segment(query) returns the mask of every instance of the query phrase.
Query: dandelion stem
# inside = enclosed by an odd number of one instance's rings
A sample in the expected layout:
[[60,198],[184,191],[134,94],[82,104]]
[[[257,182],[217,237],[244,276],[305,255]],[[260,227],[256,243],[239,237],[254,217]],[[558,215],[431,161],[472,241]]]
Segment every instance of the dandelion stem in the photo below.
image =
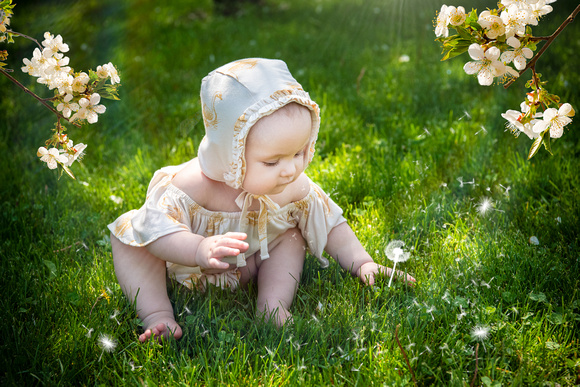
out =
[[399,340],[398,336],[398,332],[400,325],[399,323],[396,327],[395,332],[395,338],[400,350],[401,350],[403,356],[410,372],[415,386],[419,385],[418,384],[414,373],[412,368],[410,364],[406,353]]
[[475,366],[475,370],[474,374],[470,387],[473,387],[475,383],[477,377],[478,371],[478,353],[479,343],[476,344],[475,355],[475,362],[476,360]]
[[391,285],[391,283],[395,273],[396,263],[397,263],[395,260],[393,267],[390,278],[388,285],[389,288]]
[[[534,66],[537,61],[543,54],[555,39],[562,31],[565,27],[573,21],[580,11],[580,3],[575,9],[558,28],[553,34],[549,36],[545,43],[540,50],[528,63],[524,69],[519,72],[520,77],[525,71]],[[504,86],[506,89],[518,78],[514,78],[507,82]]]
[[25,92],[33,97],[46,107],[48,109],[56,115],[59,119],[63,119],[79,128],[82,126],[77,123],[71,121],[65,117],[56,110],[51,106],[43,99],[30,90],[9,74],[4,70],[0,69],[0,73],[4,74],[8,78]]

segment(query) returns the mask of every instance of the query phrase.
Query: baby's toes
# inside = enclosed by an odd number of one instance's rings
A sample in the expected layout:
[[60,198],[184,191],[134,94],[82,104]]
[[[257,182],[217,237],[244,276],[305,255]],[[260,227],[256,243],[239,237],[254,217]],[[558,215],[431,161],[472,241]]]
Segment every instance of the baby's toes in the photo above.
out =
[[151,329],[147,329],[144,333],[139,336],[139,340],[142,344],[143,343],[147,341],[151,338],[152,334],[152,330]]

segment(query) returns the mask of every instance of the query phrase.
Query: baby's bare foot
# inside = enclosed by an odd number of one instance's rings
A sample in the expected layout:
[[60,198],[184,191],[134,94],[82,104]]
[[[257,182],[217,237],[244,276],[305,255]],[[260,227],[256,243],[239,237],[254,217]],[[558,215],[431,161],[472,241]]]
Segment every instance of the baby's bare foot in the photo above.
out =
[[173,320],[168,321],[155,323],[145,330],[144,333],[139,336],[139,341],[143,343],[153,338],[159,342],[165,339],[177,339],[181,338],[182,334],[182,328]]

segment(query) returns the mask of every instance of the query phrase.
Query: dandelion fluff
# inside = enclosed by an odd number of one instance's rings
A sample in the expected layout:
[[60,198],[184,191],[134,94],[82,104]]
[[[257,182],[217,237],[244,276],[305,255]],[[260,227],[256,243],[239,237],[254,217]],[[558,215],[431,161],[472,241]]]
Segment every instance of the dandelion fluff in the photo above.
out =
[[390,288],[395,271],[397,262],[404,262],[410,258],[410,252],[406,252],[401,248],[406,244],[402,241],[398,240],[394,240],[389,243],[385,249],[385,253],[388,259],[394,262],[394,263],[390,278],[388,285]]
[[494,205],[492,200],[488,197],[483,197],[479,202],[477,206],[477,212],[482,216],[486,216],[487,213],[491,210],[492,210]]
[[98,344],[101,349],[106,352],[111,352],[116,348],[117,344],[116,340],[111,337],[108,335],[104,334],[100,334],[99,338],[98,339]]
[[472,328],[471,333],[472,338],[476,340],[481,341],[485,340],[489,337],[490,329],[488,326],[483,326],[479,325]]
[[403,251],[402,247],[406,244],[402,241],[398,240],[393,240],[395,241],[390,242],[385,249],[385,253],[388,259],[396,263],[399,262],[403,262],[409,259],[411,253]]

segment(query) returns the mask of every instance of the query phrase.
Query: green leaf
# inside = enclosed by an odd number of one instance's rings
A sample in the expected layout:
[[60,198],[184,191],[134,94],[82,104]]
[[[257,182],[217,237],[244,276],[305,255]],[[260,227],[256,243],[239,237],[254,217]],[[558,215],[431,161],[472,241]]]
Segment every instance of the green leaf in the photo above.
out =
[[529,152],[528,159],[529,160],[537,153],[543,141],[543,134],[544,136],[543,132],[534,142],[531,147]]
[[465,23],[470,24],[474,22],[477,22],[478,18],[479,18],[478,13],[476,9],[472,9],[471,12],[468,13]]
[[76,180],[76,179],[72,173],[72,172],[67,166],[63,165],[62,164],[63,169],[72,179]]
[[56,275],[56,270],[57,272],[56,265],[51,261],[47,260],[43,260],[44,265],[49,269],[49,278],[54,278]]
[[554,312],[552,312],[548,317],[548,321],[555,325],[560,325],[564,322],[564,318],[562,314]]
[[442,61],[444,61],[453,58],[462,54],[468,51],[469,46],[465,46],[461,45],[463,46],[458,46],[455,48],[451,49],[445,54],[441,60]]
[[455,28],[458,33],[461,37],[463,39],[469,41],[471,41],[472,36],[471,35],[466,29],[460,26],[456,26]]
[[549,153],[553,156],[553,154],[551,150],[551,141],[550,136],[545,136],[543,143],[545,148],[548,152]]
[[540,302],[547,302],[547,298],[544,293],[541,292],[537,293],[532,293],[534,292],[530,293],[529,298],[532,300]]

